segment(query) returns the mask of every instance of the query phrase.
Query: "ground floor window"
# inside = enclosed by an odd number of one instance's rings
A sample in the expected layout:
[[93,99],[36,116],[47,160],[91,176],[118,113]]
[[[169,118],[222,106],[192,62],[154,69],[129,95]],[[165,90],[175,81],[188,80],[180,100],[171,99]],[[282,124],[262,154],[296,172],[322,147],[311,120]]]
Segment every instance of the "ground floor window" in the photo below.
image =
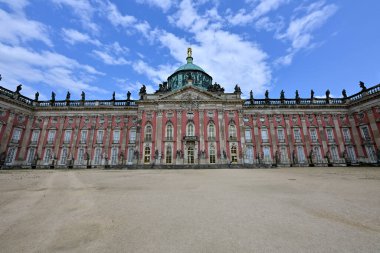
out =
[[44,163],[47,164],[48,164],[50,160],[51,156],[51,149],[47,149],[45,150]]
[[316,146],[314,148],[313,146],[313,151],[315,158],[316,162],[321,162],[322,158],[321,154],[320,147]]
[[33,148],[29,148],[28,153],[27,159],[27,163],[30,164],[33,162],[35,155],[35,151],[36,149],[32,147]]
[[102,152],[101,148],[96,148],[95,151],[94,164],[96,165],[100,165],[101,161],[101,150]]
[[337,147],[333,146],[332,147],[331,145],[330,150],[332,157],[333,161],[335,161],[339,159],[339,157]]
[[376,156],[375,150],[373,146],[366,146],[366,148],[367,156],[371,163],[372,162],[376,162],[377,159]]
[[189,146],[187,155],[188,161],[189,164],[194,164],[194,149],[193,147],[190,147]]
[[150,163],[150,159],[151,153],[150,147],[145,147],[144,152],[144,163]]
[[281,147],[280,150],[280,161],[282,162],[286,162],[288,159],[287,151],[286,147]]
[[78,152],[78,163],[81,164],[83,163],[84,157],[84,149],[82,148],[80,148]]
[[351,145],[350,147],[347,147],[347,151],[348,157],[351,161],[355,161],[356,159],[356,157],[354,149]]
[[269,161],[271,160],[270,148],[267,146],[266,145],[263,149],[264,161],[268,162]]
[[131,148],[129,148],[128,151],[128,163],[132,163],[133,162],[134,150]]
[[252,163],[253,161],[253,148],[252,146],[248,146],[246,149],[246,157],[247,163]]
[[305,161],[305,157],[304,150],[302,146],[297,146],[297,150],[298,162],[302,163],[303,162]]
[[111,165],[117,165],[117,162],[118,158],[117,160],[118,154],[118,148],[114,147],[113,149],[112,147],[111,154]]
[[170,145],[166,147],[166,157],[165,155],[166,162],[167,164],[171,164],[172,162],[172,148]]
[[12,147],[8,149],[8,151],[5,163],[8,164],[12,164],[14,161],[17,149],[16,147]]
[[209,152],[209,160],[210,164],[215,164],[216,162],[216,156],[215,147],[213,146],[211,146]]
[[67,158],[67,148],[63,148],[61,154],[61,164],[64,165],[66,164]]
[[233,163],[237,163],[238,159],[237,161],[237,148],[236,146],[232,146],[231,149],[231,162]]

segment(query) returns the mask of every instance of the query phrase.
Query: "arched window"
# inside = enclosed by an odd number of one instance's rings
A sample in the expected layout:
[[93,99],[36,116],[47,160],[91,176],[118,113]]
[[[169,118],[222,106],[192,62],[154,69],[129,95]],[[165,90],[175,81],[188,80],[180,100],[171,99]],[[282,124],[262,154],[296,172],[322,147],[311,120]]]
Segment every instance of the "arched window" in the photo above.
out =
[[145,147],[144,152],[144,163],[150,163],[150,158],[151,152],[150,147]]
[[166,148],[166,162],[167,164],[171,164],[172,162],[172,148],[169,144]]
[[229,126],[229,136],[232,138],[236,138],[237,136],[236,130],[236,126],[232,124]]
[[190,122],[187,126],[187,136],[194,136],[194,125],[191,123]]
[[253,163],[253,148],[252,146],[248,146],[246,149],[246,162],[249,163]]
[[118,149],[117,147],[113,147],[111,151],[111,165],[117,165],[118,157]]
[[170,124],[169,123],[166,127],[166,136],[167,140],[172,140],[173,138],[173,126]]
[[96,165],[100,165],[101,161],[101,150],[102,152],[101,148],[96,148],[95,151],[95,157],[94,164]]
[[66,164],[67,158],[67,148],[63,148],[61,152],[61,164],[64,165]]
[[232,146],[231,149],[231,162],[233,163],[237,163],[237,148],[236,146]]
[[135,143],[136,139],[136,130],[135,128],[131,128],[130,132],[129,133],[129,143]]
[[188,150],[187,159],[188,157],[188,164],[194,164],[194,149],[193,147],[189,147]]
[[151,141],[152,139],[152,129],[151,125],[147,125],[145,129],[145,140],[147,141]]
[[210,123],[208,129],[208,136],[210,139],[214,139],[215,137],[215,125],[212,123]]
[[216,156],[215,147],[212,145],[211,144],[209,151],[209,158],[210,164],[214,164],[216,161]]

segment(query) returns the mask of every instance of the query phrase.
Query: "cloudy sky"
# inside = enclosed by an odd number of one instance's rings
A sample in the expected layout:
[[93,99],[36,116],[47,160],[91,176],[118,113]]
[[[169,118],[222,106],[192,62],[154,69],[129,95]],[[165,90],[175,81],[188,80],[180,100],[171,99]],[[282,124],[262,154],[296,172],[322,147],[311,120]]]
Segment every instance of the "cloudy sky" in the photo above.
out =
[[70,90],[73,99],[79,99],[82,90],[86,92],[88,98],[110,99],[114,90],[118,98],[124,100],[129,89],[135,99],[141,85],[146,84],[150,93],[177,68],[185,62],[187,46],[193,48],[194,63],[200,66],[228,91],[233,91],[234,84],[239,84],[245,97],[252,89],[255,97],[262,97],[267,88],[270,92],[270,97],[278,97],[283,88],[287,97],[294,97],[295,90],[299,90],[301,97],[309,97],[310,89],[314,89],[316,95],[322,95],[330,88],[332,96],[340,96],[343,88],[350,94],[359,91],[358,82],[363,81],[370,87],[380,82],[380,21],[378,13],[380,9],[380,0],[357,1],[337,0],[243,0],[239,1],[205,0],[190,1],[144,0],[0,0],[0,73],[2,77],[0,85],[14,90],[18,83],[23,83],[22,94],[33,97],[36,91],[40,91],[40,99],[50,99],[51,90],[57,92],[57,99],[64,99],[66,92]]

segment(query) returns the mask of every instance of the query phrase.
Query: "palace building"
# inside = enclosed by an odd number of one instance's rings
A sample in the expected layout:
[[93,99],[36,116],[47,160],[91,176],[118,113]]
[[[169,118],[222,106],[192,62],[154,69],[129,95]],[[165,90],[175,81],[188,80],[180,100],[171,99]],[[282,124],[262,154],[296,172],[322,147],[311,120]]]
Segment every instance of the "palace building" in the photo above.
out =
[[111,100],[86,100],[84,92],[79,100],[71,100],[69,92],[65,100],[56,100],[53,91],[51,100],[39,101],[37,93],[34,99],[21,95],[21,84],[14,92],[0,86],[0,162],[6,167],[58,168],[62,167],[87,168],[117,167],[122,168],[155,167],[161,168],[206,167],[220,167],[224,165],[236,167],[277,166],[325,166],[365,164],[377,164],[380,159],[380,84],[368,88],[360,81],[360,92],[349,96],[343,90],[341,98],[332,98],[327,90],[325,98],[316,98],[312,90],[309,98],[300,98],[297,91],[294,98],[286,98],[282,91],[279,98],[270,98],[267,90],[265,98],[255,99],[251,91],[249,99],[242,99],[240,88],[237,84],[233,93],[228,93],[204,70],[193,63],[191,49],[188,49],[187,63],[180,67],[164,81],[152,95],[146,92],[145,86],[141,87],[138,100],[131,100],[129,91],[125,100],[116,100],[114,95]]

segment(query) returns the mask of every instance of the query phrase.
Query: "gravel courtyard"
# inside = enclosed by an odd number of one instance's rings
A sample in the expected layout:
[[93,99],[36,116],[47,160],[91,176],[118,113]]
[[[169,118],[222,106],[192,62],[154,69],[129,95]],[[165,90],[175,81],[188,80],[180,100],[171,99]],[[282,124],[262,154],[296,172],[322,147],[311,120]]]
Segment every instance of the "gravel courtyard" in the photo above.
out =
[[380,168],[282,168],[278,169],[244,170],[227,169],[213,170],[74,170],[0,171],[0,252],[177,252],[365,252],[380,252]]

